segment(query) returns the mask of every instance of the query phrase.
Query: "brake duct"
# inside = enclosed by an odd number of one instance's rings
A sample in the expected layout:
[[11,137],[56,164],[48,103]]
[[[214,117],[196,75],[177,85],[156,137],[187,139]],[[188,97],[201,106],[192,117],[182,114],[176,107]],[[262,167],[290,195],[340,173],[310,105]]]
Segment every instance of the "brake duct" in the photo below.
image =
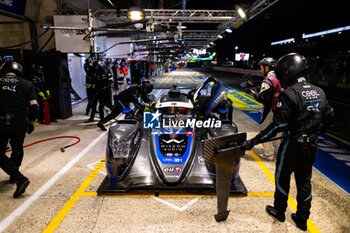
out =
[[242,133],[238,133],[219,137],[211,138],[205,141],[205,147],[204,151],[205,161],[207,165],[215,164],[216,168],[216,184],[217,206],[218,213],[214,217],[217,222],[225,221],[231,211],[227,210],[229,194],[231,183],[232,175],[235,169],[235,165],[234,161],[236,160],[245,154],[245,150],[242,150],[241,147],[242,143],[246,140],[246,132]]

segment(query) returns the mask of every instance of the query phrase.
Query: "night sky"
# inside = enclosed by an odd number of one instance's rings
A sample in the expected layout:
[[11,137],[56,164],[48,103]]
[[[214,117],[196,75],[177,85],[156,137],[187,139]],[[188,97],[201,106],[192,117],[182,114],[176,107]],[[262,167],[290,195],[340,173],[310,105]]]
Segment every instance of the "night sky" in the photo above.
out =
[[217,45],[215,49],[220,57],[229,57],[230,60],[235,52],[234,47],[239,45],[239,52],[247,52],[257,54],[268,53],[268,48],[271,42],[285,39],[293,37],[297,39],[304,33],[311,33],[350,25],[350,17],[349,8],[345,6],[345,1],[323,1],[299,0],[295,1],[289,0],[280,0],[280,1],[258,16],[244,24],[220,41],[217,41]]

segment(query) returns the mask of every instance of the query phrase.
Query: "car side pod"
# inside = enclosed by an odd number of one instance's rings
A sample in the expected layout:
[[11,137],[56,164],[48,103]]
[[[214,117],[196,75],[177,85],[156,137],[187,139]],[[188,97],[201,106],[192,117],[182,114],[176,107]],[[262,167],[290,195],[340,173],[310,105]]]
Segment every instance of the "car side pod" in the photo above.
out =
[[214,217],[217,222],[226,221],[230,211],[227,210],[229,194],[230,187],[232,174],[235,169],[235,165],[234,161],[245,154],[245,150],[241,150],[241,146],[246,139],[246,132],[242,133],[237,133],[229,135],[212,138],[206,140],[204,146],[204,154],[206,165],[215,164],[216,168],[216,184],[217,206],[218,213]]

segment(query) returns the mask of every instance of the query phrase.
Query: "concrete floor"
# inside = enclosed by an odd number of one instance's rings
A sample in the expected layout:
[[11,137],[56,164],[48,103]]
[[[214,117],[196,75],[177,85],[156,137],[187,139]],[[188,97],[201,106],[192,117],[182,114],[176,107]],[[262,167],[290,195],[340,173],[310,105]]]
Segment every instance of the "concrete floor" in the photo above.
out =
[[[273,204],[274,180],[275,161],[260,160],[256,155],[262,152],[261,146],[257,146],[252,153],[246,152],[241,164],[240,175],[249,192],[247,197],[232,196],[229,201],[230,214],[226,222],[216,223],[213,216],[216,212],[216,198],[211,196],[163,196],[157,197],[144,195],[96,196],[96,191],[106,174],[103,161],[107,136],[96,126],[97,122],[86,124],[82,122],[88,118],[84,115],[86,102],[73,109],[74,117],[46,126],[38,124],[34,133],[26,137],[25,145],[46,138],[65,135],[80,136],[81,142],[61,153],[59,147],[75,142],[75,139],[60,139],[31,146],[25,149],[25,156],[20,171],[30,179],[31,183],[23,197],[19,199],[11,198],[16,186],[8,182],[9,178],[4,172],[0,171],[0,232],[111,232],[299,232],[289,216],[295,208],[296,193],[295,184],[292,177],[289,205],[286,214],[286,223],[278,223],[265,213],[265,205]],[[350,232],[350,195],[314,168],[312,180],[313,196],[310,221],[308,225],[310,232]],[[188,70],[180,70],[158,79],[155,83],[165,88],[177,83],[188,88],[203,81],[202,74]],[[248,138],[255,135],[259,128],[257,124],[238,109],[234,109],[234,119],[240,131],[248,131]],[[154,95],[160,95],[163,91],[155,88]]]

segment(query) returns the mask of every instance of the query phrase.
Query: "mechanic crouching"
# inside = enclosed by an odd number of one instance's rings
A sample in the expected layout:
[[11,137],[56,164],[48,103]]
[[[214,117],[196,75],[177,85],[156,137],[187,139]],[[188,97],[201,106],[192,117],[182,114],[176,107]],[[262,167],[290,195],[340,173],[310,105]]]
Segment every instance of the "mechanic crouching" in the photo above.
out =
[[[106,123],[111,120],[118,116],[123,110],[124,109],[130,109],[129,104],[130,103],[132,102],[136,108],[142,111],[144,110],[145,106],[144,104],[139,102],[139,98],[140,96],[142,100],[147,103],[151,102],[147,96],[147,94],[151,93],[153,89],[153,85],[148,81],[145,81],[138,85],[137,84],[133,84],[127,89],[119,93],[118,95],[114,96],[114,108],[112,112],[107,116],[103,119],[100,120],[97,125],[104,131],[106,131],[106,129],[103,124]],[[125,117],[128,118],[132,117],[132,113],[131,112]]]
[[246,149],[250,150],[258,143],[262,143],[267,140],[272,138],[279,132],[285,130],[285,135],[278,152],[276,164],[274,206],[267,205],[266,208],[267,213],[278,220],[284,223],[290,184],[290,176],[294,172],[297,189],[297,212],[291,216],[297,227],[305,231],[307,228],[307,220],[310,214],[311,202],[312,197],[311,190],[311,182],[312,168],[317,152],[318,132],[330,125],[334,117],[334,112],[332,108],[328,103],[324,91],[320,88],[306,82],[304,77],[307,67],[307,62],[305,57],[296,53],[292,53],[284,56],[277,62],[275,70],[277,78],[280,80],[281,85],[285,90],[280,94],[274,114],[273,121],[267,128],[263,130],[254,138],[246,141],[245,145]]
[[[0,166],[10,177],[10,182],[16,182],[17,187],[13,195],[14,198],[19,197],[26,189],[29,184],[29,180],[19,172],[19,168],[22,162],[23,156],[23,144],[26,132],[29,134],[34,130],[34,124],[37,118],[38,111],[39,107],[36,99],[35,88],[32,83],[22,78],[23,74],[23,68],[19,63],[13,62],[5,62],[1,68],[0,75]],[[10,159],[5,155],[8,142],[10,142],[12,153]]]
[[[276,62],[273,58],[269,57],[264,57],[258,64],[260,67],[260,71],[265,77],[261,85],[260,92],[255,92],[252,88],[250,91],[251,93],[257,101],[263,104],[263,112],[260,121],[260,130],[265,129],[268,125],[272,123],[273,119],[273,112],[275,111],[278,97],[281,91],[281,87],[279,82],[273,70]],[[260,156],[264,157],[269,160],[273,160],[274,158],[275,150],[273,142],[266,142],[262,144],[264,151],[264,153]]]

